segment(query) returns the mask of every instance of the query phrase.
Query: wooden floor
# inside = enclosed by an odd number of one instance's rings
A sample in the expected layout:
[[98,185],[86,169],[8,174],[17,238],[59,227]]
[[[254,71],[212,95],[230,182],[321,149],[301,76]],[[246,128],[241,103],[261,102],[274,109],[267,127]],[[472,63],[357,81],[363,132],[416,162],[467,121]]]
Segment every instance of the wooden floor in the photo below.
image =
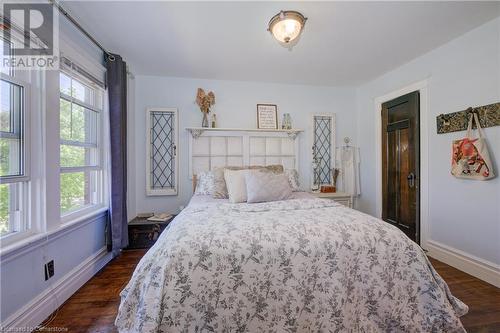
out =
[[[136,265],[145,252],[144,250],[124,251],[122,255],[116,258],[72,296],[59,310],[46,320],[46,327],[68,328],[68,332],[116,332],[114,321],[119,303],[119,293],[128,281]],[[448,284],[453,294],[467,304],[470,309],[468,314],[461,319],[468,332],[488,332],[495,333],[500,332],[500,289],[486,283],[436,260],[431,260],[435,268]]]

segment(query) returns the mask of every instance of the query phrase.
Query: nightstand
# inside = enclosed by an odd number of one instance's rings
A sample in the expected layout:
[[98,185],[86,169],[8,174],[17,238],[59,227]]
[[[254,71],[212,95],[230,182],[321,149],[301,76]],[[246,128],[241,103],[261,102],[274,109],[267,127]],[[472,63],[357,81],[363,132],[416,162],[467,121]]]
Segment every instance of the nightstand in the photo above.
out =
[[156,241],[160,235],[167,226],[175,217],[175,214],[167,220],[163,222],[153,221],[149,221],[145,218],[136,217],[128,223],[128,228],[129,244],[128,249],[139,249],[150,248]]
[[319,198],[321,198],[333,200],[341,204],[350,208],[352,208],[352,204],[353,200],[352,201],[352,196],[346,193],[341,192],[329,193],[322,193],[318,191],[314,191],[309,193]]

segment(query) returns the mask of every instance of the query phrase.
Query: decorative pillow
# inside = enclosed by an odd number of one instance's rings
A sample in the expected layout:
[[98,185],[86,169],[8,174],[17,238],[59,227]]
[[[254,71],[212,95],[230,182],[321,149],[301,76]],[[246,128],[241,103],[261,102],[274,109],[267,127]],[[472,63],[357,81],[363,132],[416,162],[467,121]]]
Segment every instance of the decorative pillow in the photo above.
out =
[[287,169],[286,171],[285,169],[285,174],[288,178],[288,181],[293,192],[301,191],[300,190],[300,188],[299,175],[296,169]]
[[209,171],[205,172],[200,172],[197,176],[197,183],[195,193],[197,195],[212,195],[214,187],[214,176],[213,172]]
[[278,174],[267,172],[263,172],[259,171],[250,171],[245,176],[247,195],[247,202],[252,203],[284,200],[290,197],[292,193],[292,189],[290,186],[288,178],[284,173]]
[[238,166],[218,167],[214,168],[213,172],[214,176],[214,185],[212,195],[213,198],[218,199],[223,199],[228,198],[228,193],[224,177],[224,169],[233,170],[256,169],[264,169],[267,171],[277,173],[283,173],[284,170],[282,165],[270,165],[268,166],[252,166],[248,167]]
[[236,170],[224,169],[224,176],[226,184],[229,197],[229,201],[232,203],[239,203],[247,201],[247,193],[245,177],[249,172],[249,169],[240,170]]
[[224,199],[228,198],[228,193],[227,189],[224,175],[224,171],[225,169],[230,170],[242,170],[245,168],[243,167],[217,167],[213,169],[214,179],[214,185],[212,195],[213,198],[218,199]]

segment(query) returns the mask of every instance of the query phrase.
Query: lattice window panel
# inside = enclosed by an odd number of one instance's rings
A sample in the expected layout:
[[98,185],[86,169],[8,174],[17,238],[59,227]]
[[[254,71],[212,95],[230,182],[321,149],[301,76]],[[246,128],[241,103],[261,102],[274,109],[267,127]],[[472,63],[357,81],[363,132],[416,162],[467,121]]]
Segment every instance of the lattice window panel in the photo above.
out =
[[314,116],[313,121],[313,126],[314,130],[313,137],[313,156],[316,160],[318,166],[314,175],[314,184],[331,184],[331,171],[332,167],[331,163],[332,159],[332,150],[333,144],[332,140],[333,134],[333,116]]
[[149,195],[168,195],[177,193],[177,149],[176,145],[177,131],[176,111],[149,110],[148,118],[149,134],[148,150],[149,154],[148,159],[148,175],[147,190]]

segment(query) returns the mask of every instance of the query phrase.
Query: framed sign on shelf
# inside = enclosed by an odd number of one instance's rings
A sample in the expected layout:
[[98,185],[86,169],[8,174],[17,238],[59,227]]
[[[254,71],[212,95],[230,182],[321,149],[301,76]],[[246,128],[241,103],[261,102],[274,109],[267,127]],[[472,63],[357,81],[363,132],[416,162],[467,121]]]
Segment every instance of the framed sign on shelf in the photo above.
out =
[[257,129],[278,129],[278,128],[277,105],[269,104],[257,104]]

